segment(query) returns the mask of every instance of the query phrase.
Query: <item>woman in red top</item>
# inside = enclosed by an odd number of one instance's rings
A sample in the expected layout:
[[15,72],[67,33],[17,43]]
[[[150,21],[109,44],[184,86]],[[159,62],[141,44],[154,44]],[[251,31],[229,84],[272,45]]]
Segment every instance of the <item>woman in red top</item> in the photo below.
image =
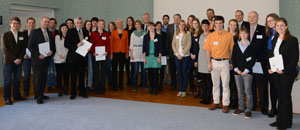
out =
[[[92,58],[93,74],[93,78],[95,89],[95,93],[98,94],[103,94],[105,93],[106,79],[107,61],[108,58],[107,55],[109,53],[110,47],[110,41],[109,34],[108,32],[104,30],[105,25],[105,21],[102,19],[101,18],[98,22],[98,27],[97,31],[91,33],[90,42],[93,44],[91,48],[91,53],[93,54]],[[105,52],[100,52],[96,50],[101,50],[98,48],[102,48],[104,47]],[[104,59],[97,59],[95,58],[100,56],[104,56],[106,58]],[[101,66],[101,78],[99,81],[99,76],[100,68]]]

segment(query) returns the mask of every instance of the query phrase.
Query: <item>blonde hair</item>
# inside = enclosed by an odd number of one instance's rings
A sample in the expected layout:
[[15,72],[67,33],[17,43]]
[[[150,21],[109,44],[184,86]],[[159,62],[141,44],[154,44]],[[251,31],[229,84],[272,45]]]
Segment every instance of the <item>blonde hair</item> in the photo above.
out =
[[[184,33],[187,33],[187,28],[186,24],[184,20],[182,20],[178,23],[181,24],[179,23],[184,23]],[[180,29],[177,29],[176,34],[177,36],[180,32]]]

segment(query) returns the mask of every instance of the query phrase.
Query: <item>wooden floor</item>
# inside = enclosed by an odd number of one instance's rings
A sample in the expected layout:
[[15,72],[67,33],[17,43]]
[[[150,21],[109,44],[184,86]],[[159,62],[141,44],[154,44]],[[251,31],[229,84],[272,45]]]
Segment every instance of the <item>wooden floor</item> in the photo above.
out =
[[[140,88],[137,91],[133,92],[131,86],[125,86],[123,90],[118,89],[118,91],[112,91],[111,87],[107,86],[107,90],[105,94],[103,95],[98,95],[88,91],[88,95],[94,97],[118,99],[148,102],[158,103],[169,104],[182,105],[191,106],[208,107],[209,105],[200,104],[200,98],[194,98],[194,95],[190,93],[187,94],[187,97],[183,98],[179,97],[176,96],[178,92],[177,90],[173,90],[173,91],[169,90],[170,86],[166,84],[165,84],[162,91],[158,91],[158,95],[150,95],[146,89]],[[0,107],[5,105],[5,103],[3,97],[3,87],[0,87]],[[33,92],[33,82],[31,77],[31,88],[29,97],[34,95]],[[48,92],[46,88],[45,94],[50,93],[57,93],[57,90],[55,89],[52,91]],[[21,94],[23,94],[23,82],[21,77]],[[124,74],[124,85],[126,80],[126,74]],[[80,98],[82,97],[78,97],[76,98]]]

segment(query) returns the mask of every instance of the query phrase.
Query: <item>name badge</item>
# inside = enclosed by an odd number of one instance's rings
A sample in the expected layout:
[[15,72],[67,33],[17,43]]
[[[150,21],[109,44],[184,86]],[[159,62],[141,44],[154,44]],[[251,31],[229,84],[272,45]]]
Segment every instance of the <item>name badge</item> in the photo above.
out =
[[88,37],[85,37],[85,40],[88,40]]
[[179,39],[179,36],[176,36],[176,39]]
[[157,42],[158,40],[159,39],[154,39],[154,42]]
[[106,40],[106,37],[102,37],[102,40]]
[[250,57],[249,56],[246,60],[246,62],[248,62],[253,58]]
[[213,42],[213,45],[218,45],[218,42],[216,41],[217,42]]
[[198,42],[198,38],[196,38],[195,41]]
[[23,37],[19,37],[19,40],[24,40],[24,38]]
[[262,39],[264,37],[261,35],[257,35],[257,39]]

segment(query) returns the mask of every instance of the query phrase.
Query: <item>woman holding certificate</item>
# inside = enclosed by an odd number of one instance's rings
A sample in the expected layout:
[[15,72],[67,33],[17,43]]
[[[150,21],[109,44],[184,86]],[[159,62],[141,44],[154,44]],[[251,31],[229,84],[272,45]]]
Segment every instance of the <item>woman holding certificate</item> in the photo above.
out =
[[[292,104],[291,93],[294,81],[297,75],[297,63],[299,59],[299,46],[297,38],[291,35],[288,29],[288,25],[286,19],[282,18],[278,18],[276,22],[275,27],[276,32],[280,35],[275,35],[272,42],[272,49],[268,55],[270,64],[268,72],[273,75],[275,86],[277,91],[278,99],[278,112],[276,121],[270,124],[270,126],[275,127],[280,130],[290,128],[292,127],[293,115]],[[274,61],[271,59],[277,59]]]
[[[108,32],[104,30],[105,25],[105,21],[102,19],[100,19],[97,24],[98,24],[98,28],[97,31],[91,33],[90,42],[93,44],[91,48],[91,53],[93,54],[92,58],[93,74],[93,78],[95,89],[95,93],[98,94],[103,94],[105,93],[106,79],[107,61],[106,57],[109,51],[110,47],[110,41],[109,34]],[[99,81],[99,76],[100,68],[101,66],[101,78]]]

